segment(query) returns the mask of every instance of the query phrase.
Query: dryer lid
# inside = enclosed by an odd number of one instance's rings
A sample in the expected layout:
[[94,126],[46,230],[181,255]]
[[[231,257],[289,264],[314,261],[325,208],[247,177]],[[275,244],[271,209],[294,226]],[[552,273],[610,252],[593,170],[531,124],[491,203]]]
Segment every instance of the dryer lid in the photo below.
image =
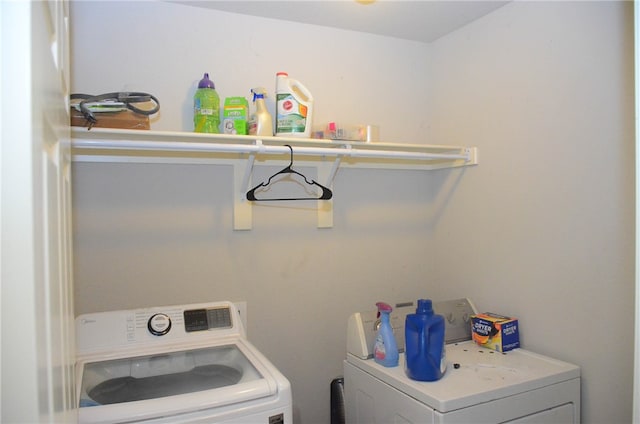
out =
[[347,355],[346,363],[359,369],[401,392],[439,412],[444,413],[485,403],[495,400],[533,391],[567,381],[580,379],[580,370],[578,366],[518,348],[504,354],[477,346],[473,340],[446,345],[447,370],[441,380],[430,382],[423,382],[410,379],[405,372],[405,356],[401,353],[397,367],[385,367],[377,363],[372,359],[361,359],[352,354]]
[[81,377],[79,405],[80,422],[118,422],[135,418],[136,420],[178,414],[271,396],[277,392],[277,385],[273,383],[265,370],[259,371],[260,364],[251,362],[247,355],[251,354],[241,343],[220,345],[114,359],[92,361],[88,360],[78,364],[78,372]]

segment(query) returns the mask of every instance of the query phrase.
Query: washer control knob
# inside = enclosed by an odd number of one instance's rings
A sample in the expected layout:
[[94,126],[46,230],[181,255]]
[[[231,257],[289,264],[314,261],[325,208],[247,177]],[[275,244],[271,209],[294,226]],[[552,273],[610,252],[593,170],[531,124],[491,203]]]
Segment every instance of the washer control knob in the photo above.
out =
[[162,313],[157,313],[150,317],[147,324],[147,327],[150,333],[156,336],[161,336],[166,334],[170,331],[171,327],[171,321],[170,317],[166,314]]

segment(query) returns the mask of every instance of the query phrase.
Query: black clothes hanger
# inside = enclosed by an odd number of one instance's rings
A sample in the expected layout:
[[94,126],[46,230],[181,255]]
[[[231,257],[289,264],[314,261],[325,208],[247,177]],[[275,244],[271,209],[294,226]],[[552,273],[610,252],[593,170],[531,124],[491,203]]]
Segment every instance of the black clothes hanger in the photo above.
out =
[[[290,148],[290,164],[285,168],[274,174],[265,182],[259,184],[247,192],[246,195],[247,200],[252,201],[271,201],[294,200],[327,200],[331,199],[333,194],[330,189],[313,180],[310,181],[306,176],[292,169],[293,161],[293,148],[289,145],[284,145]],[[283,198],[266,198],[260,199],[256,198],[255,193],[256,190],[261,187],[267,187],[271,182],[274,177],[281,174],[295,174],[301,176],[307,184],[317,186],[322,189],[322,194],[318,197],[305,197]]]

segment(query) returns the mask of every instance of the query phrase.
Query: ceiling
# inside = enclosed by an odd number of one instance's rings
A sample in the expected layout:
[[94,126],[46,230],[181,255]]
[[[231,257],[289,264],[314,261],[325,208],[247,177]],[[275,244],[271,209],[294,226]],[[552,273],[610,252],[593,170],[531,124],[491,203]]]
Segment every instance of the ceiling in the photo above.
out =
[[478,0],[379,0],[375,1],[367,0],[294,0],[282,1],[262,0],[252,1],[238,0],[234,1],[216,0],[179,0],[175,2],[194,6],[250,15],[325,26],[429,43],[493,11],[510,1]]

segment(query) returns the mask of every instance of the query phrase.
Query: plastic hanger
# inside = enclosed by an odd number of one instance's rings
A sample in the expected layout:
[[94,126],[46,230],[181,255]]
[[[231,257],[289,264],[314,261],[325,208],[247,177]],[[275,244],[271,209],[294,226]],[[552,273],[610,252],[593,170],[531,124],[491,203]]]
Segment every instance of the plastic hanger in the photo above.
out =
[[[330,189],[313,180],[310,181],[306,176],[292,169],[293,161],[293,148],[289,145],[284,145],[290,148],[290,161],[289,165],[280,171],[274,174],[265,182],[259,184],[247,192],[246,195],[247,200],[252,201],[271,201],[294,200],[327,200],[331,199],[333,194]],[[319,197],[304,197],[282,198],[269,198],[257,199],[254,192],[261,187],[267,187],[271,182],[274,177],[281,174],[295,174],[301,176],[308,185],[314,185],[319,187],[323,190]]]

